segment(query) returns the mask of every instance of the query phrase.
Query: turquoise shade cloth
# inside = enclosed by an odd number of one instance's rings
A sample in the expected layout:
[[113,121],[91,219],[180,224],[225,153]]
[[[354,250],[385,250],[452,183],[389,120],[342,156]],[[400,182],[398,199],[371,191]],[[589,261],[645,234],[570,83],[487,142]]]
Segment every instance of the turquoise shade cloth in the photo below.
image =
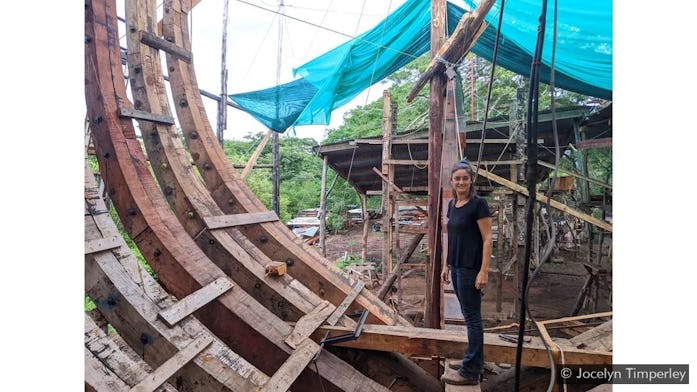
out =
[[[230,99],[271,130],[281,133],[296,125],[329,125],[332,111],[350,101],[363,91],[401,68],[430,49],[430,0],[408,0],[374,28],[294,69],[294,75],[300,77],[289,83],[261,90],[229,95]],[[605,99],[612,98],[612,2],[595,0],[565,0],[558,12],[557,46],[555,62],[555,85],[567,90]],[[541,2],[517,0],[507,2],[505,8],[497,64],[518,74],[528,76],[535,46]],[[492,60],[500,2],[487,15],[488,26],[471,51],[488,61]],[[549,1],[543,61],[540,76],[542,82],[549,83],[552,47],[553,9],[554,2]],[[447,3],[448,30],[451,34],[466,10],[452,3]],[[464,0],[473,8],[479,2]]]

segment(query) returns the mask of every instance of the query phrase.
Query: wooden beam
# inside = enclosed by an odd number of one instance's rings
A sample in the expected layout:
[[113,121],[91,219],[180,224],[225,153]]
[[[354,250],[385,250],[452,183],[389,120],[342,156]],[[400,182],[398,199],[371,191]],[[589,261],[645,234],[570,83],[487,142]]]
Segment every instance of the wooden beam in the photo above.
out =
[[364,287],[365,283],[361,280],[358,281],[351,291],[344,300],[335,310],[329,317],[326,321],[329,325],[335,325]]
[[264,212],[248,213],[203,217],[204,222],[209,230],[225,228],[237,226],[276,221],[278,220],[278,216],[272,211],[262,211]]
[[[460,331],[443,330],[424,328],[365,324],[360,339],[336,344],[340,346],[377,351],[397,352],[414,357],[427,357],[436,356],[448,358],[459,358],[465,350],[467,345],[467,336]],[[515,363],[517,344],[500,339],[497,333],[484,333],[484,356],[489,362]],[[574,348],[567,339],[554,339],[563,348],[566,363],[581,364],[607,365],[612,363],[612,353],[587,350]],[[530,342],[524,344],[522,359],[523,365],[547,368],[550,366],[547,352],[541,338],[532,336]],[[312,337],[315,341],[320,341],[328,331],[331,336],[344,334],[352,331],[351,327],[323,325],[315,331]]]
[[[603,182],[583,175],[571,170],[567,169],[559,169],[573,176],[579,178],[600,186],[608,189],[612,189],[612,185]],[[542,166],[547,168],[554,169],[555,167],[553,164],[538,160],[538,164]]]
[[[262,139],[252,155],[249,159],[240,176],[243,179],[245,179],[255,165],[258,158],[268,141],[273,131],[267,131],[267,132]],[[273,168],[273,165],[268,166]]]
[[327,318],[335,309],[335,307],[325,300],[310,312],[299,319],[290,335],[284,340],[286,344],[295,349],[298,348],[298,345],[315,331]]
[[[252,166],[252,169],[262,168],[265,169],[272,168],[273,166],[273,164],[256,164]],[[243,169],[247,167],[247,165],[245,164],[233,164],[233,167],[236,169]]]
[[202,334],[183,349],[176,353],[173,357],[168,360],[130,390],[132,392],[152,392],[165,382],[213,342],[213,338],[208,334]]
[[406,200],[397,200],[396,203],[399,206],[428,206],[428,200],[426,199],[408,199]]
[[118,113],[120,117],[126,117],[141,120],[170,125],[174,125],[175,123],[174,118],[170,116],[162,115],[134,109],[128,108],[120,107]]
[[403,193],[403,190],[401,189],[397,186],[380,172],[381,171],[374,167],[371,169],[386,183],[395,191],[399,193]]
[[326,215],[327,217],[326,209],[327,191],[326,193],[327,183],[328,157],[326,154],[323,158],[323,162],[321,176],[320,204],[319,219],[320,226],[319,229],[319,239],[320,251],[322,256],[326,257]]
[[[576,217],[582,220],[605,230],[609,232],[613,232],[612,225],[606,222],[587,214],[581,212],[574,209],[555,200],[551,199],[550,201],[550,206],[563,212]],[[487,178],[511,189],[525,196],[529,197],[528,191],[526,188],[480,168],[479,167],[478,173]],[[535,199],[541,203],[547,203],[548,198],[540,193],[535,193]]]
[[399,272],[399,267],[409,259],[423,238],[426,233],[421,233],[416,236],[410,243],[407,251],[400,259],[396,265],[394,270],[385,279],[382,285],[377,294],[377,297],[382,301],[396,279]]
[[412,102],[418,93],[431,78],[434,74],[442,72],[445,67],[443,60],[452,63],[457,63],[472,47],[485,28],[484,18],[495,2],[494,0],[485,0],[480,2],[472,13],[465,13],[460,20],[451,37],[442,45],[435,46],[431,45],[431,52],[434,53],[434,49],[438,48],[437,54],[435,54],[426,70],[419,78],[410,92],[407,97],[407,102]]
[[98,252],[112,249],[120,247],[123,243],[122,237],[118,236],[110,236],[112,237],[94,239],[85,241],[84,252],[85,255]]
[[304,338],[290,356],[264,385],[257,390],[260,392],[283,392],[288,391],[293,383],[321,348],[310,339]]
[[403,160],[389,159],[385,161],[387,164],[394,165],[428,165],[428,160]]
[[230,289],[234,286],[233,282],[227,277],[220,277],[212,282],[187,296],[168,308],[160,311],[158,314],[170,327],[173,326],[186,317],[215,299]]
[[[428,139],[394,139],[390,142],[393,144],[428,144]],[[356,139],[354,142],[358,144],[367,144],[382,145],[384,140],[378,139]]]
[[151,47],[165,52],[180,59],[190,65],[192,61],[192,55],[190,51],[180,47],[175,44],[146,31],[138,31],[140,42]]
[[593,148],[612,147],[612,138],[610,137],[608,138],[604,138],[592,139],[582,140],[577,143],[577,148],[581,150],[586,149]]

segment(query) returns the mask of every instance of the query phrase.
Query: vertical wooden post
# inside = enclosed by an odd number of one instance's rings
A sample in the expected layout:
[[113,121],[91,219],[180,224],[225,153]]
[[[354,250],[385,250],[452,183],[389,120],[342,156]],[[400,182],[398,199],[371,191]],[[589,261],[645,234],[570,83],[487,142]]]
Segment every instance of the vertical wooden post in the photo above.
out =
[[503,259],[504,229],[504,213],[505,205],[504,200],[505,196],[503,194],[499,196],[499,209],[497,225],[498,228],[497,239],[496,265],[498,270],[497,274],[496,297],[496,312],[500,314],[502,311],[502,285],[503,275],[502,271],[503,265]]
[[274,212],[280,217],[280,189],[279,168],[280,164],[279,149],[279,136],[277,132],[273,132],[272,139],[272,151],[273,161],[272,174],[273,208]]
[[[518,262],[519,258],[519,237],[518,214],[518,194],[514,192],[512,196],[512,214],[513,216],[512,221],[513,225],[512,242],[513,260],[515,260],[514,265],[514,286],[516,289],[516,293],[514,299],[514,314],[518,316],[521,308],[520,283],[520,267],[521,263]],[[511,164],[511,181],[517,183],[518,171],[518,166],[515,164]]]
[[[394,210],[393,193],[390,187],[383,180],[383,231],[384,235],[382,269],[384,274],[389,274],[392,270],[393,244],[393,218]],[[392,134],[390,94],[389,90],[383,90],[383,121],[382,125],[383,131],[383,143],[381,173],[394,184],[394,173],[393,166],[388,163],[391,158],[391,138]]]
[[[429,226],[428,235],[429,259],[427,271],[427,291],[424,318],[424,327],[431,328],[440,328],[441,290],[440,276],[442,267],[441,231],[440,207],[441,175],[441,158],[443,138],[442,134],[443,120],[443,104],[445,82],[443,75],[435,74],[430,81],[429,134],[428,201]],[[431,0],[431,58],[434,58],[446,39],[446,0]]]
[[361,259],[363,264],[365,264],[367,260],[368,237],[369,231],[369,214],[367,208],[367,194],[359,194],[361,205],[363,221],[363,227],[362,246]]
[[320,225],[319,232],[320,238],[319,242],[322,256],[326,257],[326,190],[327,170],[328,166],[328,157],[326,154],[323,159],[323,163],[321,181],[320,206],[320,217],[319,215]]
[[224,144],[224,130],[226,129],[227,115],[227,77],[228,75],[226,65],[227,32],[228,16],[228,0],[224,0],[223,21],[222,43],[221,60],[221,88],[220,99],[218,103],[218,112],[217,135],[218,142],[222,147]]

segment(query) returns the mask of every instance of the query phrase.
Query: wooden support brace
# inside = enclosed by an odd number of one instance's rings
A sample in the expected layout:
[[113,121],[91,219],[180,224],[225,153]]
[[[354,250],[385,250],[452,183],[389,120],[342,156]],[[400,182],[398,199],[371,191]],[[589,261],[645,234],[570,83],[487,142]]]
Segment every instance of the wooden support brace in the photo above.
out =
[[84,254],[89,254],[112,249],[120,247],[123,244],[121,236],[111,236],[113,237],[102,238],[85,241]]
[[[583,213],[572,208],[555,200],[549,200],[551,207],[571,215],[607,231],[612,232],[612,225],[591,215]],[[479,167],[478,173],[488,179],[496,182],[526,196],[530,197],[528,190],[524,187],[494,174]],[[533,196],[539,203],[547,203],[548,198],[542,194],[536,192]]]
[[423,166],[428,165],[429,161],[427,160],[405,160],[393,159],[384,160],[386,164],[399,165],[416,165]]
[[139,120],[143,120],[162,124],[173,125],[175,124],[174,118],[170,116],[163,115],[146,112],[129,108],[125,108],[121,107],[119,110],[119,116],[124,117],[133,118]]
[[213,342],[213,338],[210,335],[206,334],[198,337],[191,343],[168,360],[130,390],[132,392],[152,392],[165,382]]
[[364,287],[365,285],[363,281],[359,280],[348,295],[342,302],[335,310],[327,320],[328,325],[335,325],[350,305],[355,299]]
[[403,193],[403,190],[398,187],[391,181],[386,177],[383,175],[381,171],[374,167],[371,169],[386,183],[396,192],[401,193]]
[[229,290],[233,287],[233,282],[227,277],[220,277],[202,288],[192,293],[168,308],[161,311],[158,314],[170,327],[176,324],[184,318],[196,311]]
[[189,64],[192,62],[192,52],[180,47],[175,44],[146,31],[139,31],[139,36],[140,42],[153,48],[164,51],[172,55]]
[[[254,152],[248,161],[240,175],[241,179],[245,179],[255,165],[258,158],[268,141],[271,136],[273,131],[267,131],[267,132],[262,139]],[[273,165],[270,166],[273,167]]]
[[308,338],[304,338],[298,345],[294,352],[264,385],[255,391],[272,392],[284,392],[288,390],[295,380],[322,347]]
[[313,310],[299,319],[291,333],[285,340],[285,343],[294,349],[298,347],[299,343],[311,335],[327,318],[335,309],[329,302],[325,300]]
[[225,228],[243,225],[253,224],[266,222],[277,221],[279,217],[272,211],[266,211],[262,212],[237,214],[216,216],[204,217],[203,219],[206,225],[209,230]]

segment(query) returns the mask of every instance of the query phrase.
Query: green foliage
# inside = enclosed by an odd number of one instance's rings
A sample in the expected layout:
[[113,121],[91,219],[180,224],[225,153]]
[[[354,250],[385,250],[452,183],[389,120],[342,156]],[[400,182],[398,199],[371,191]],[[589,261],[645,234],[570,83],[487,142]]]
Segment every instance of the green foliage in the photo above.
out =
[[[300,210],[319,207],[322,162],[314,156],[313,149],[318,143],[312,138],[298,138],[281,135],[279,139],[279,197],[280,217],[283,221],[292,219]],[[273,189],[271,169],[253,169],[245,180],[252,191],[269,210],[273,210]],[[228,159],[235,163],[246,164],[265,134],[259,133],[255,135],[249,135],[240,141],[225,140],[224,150]],[[257,164],[273,164],[272,149],[272,143],[268,142],[257,160]]]
[[327,230],[332,234],[336,234],[345,227],[346,221],[341,214],[333,213],[329,213],[327,217],[326,224]]
[[355,256],[350,256],[345,259],[342,257],[336,260],[335,265],[340,269],[345,271],[347,266],[360,264],[362,260],[361,257]]
[[96,309],[96,305],[93,301],[89,296],[85,295],[84,308],[85,311],[88,312],[93,310]]

